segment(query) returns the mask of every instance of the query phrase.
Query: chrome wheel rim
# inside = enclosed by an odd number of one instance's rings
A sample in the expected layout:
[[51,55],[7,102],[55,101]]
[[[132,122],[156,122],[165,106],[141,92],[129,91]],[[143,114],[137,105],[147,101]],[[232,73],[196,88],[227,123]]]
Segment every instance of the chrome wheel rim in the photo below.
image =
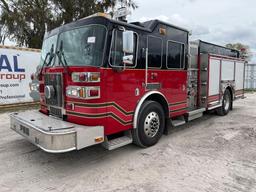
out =
[[145,134],[147,137],[151,137],[151,138],[155,136],[157,133],[160,127],[160,119],[157,113],[155,112],[150,112],[146,117],[145,121],[144,122],[144,130]]
[[228,111],[230,106],[230,99],[228,95],[226,94],[224,97],[224,107],[225,111]]

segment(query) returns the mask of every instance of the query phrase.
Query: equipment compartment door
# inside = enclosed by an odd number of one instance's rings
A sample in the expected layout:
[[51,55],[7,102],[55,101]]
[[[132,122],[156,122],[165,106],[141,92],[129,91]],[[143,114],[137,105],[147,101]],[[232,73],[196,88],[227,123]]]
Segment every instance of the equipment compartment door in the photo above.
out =
[[210,105],[210,106],[218,104],[220,101],[220,90],[221,72],[221,59],[211,58],[209,60],[209,64],[208,71],[209,69],[208,86],[208,105]]
[[240,97],[243,96],[244,92],[244,77],[245,67],[245,63],[242,61],[237,61],[235,64],[235,95],[236,97]]

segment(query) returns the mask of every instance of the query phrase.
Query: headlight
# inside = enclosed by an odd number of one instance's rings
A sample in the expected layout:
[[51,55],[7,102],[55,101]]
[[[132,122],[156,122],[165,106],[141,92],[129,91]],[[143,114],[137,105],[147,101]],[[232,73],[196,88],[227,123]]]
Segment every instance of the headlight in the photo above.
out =
[[66,88],[66,96],[75,98],[88,99],[93,99],[100,98],[100,87],[86,87],[74,86],[70,86]]

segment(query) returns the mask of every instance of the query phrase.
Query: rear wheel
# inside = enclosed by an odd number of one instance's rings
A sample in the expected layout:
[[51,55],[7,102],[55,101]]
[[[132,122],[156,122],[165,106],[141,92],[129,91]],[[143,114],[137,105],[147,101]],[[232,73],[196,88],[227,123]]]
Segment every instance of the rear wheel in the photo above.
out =
[[161,105],[158,103],[154,101],[146,101],[142,106],[138,116],[137,129],[133,129],[133,140],[136,145],[143,147],[148,147],[153,145],[157,143],[161,137],[162,136],[165,124],[165,117],[164,112]]
[[216,111],[218,115],[223,116],[228,114],[231,108],[232,104],[232,100],[230,91],[227,88],[224,93],[222,102],[222,106],[217,109]]

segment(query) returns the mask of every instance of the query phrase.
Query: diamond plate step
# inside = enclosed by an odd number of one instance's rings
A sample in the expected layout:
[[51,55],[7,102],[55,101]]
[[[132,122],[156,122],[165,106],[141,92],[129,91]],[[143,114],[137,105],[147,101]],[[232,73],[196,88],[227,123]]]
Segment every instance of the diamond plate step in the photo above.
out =
[[133,141],[131,137],[129,136],[123,136],[121,137],[107,141],[105,141],[103,145],[106,149],[111,150],[117,149],[118,148],[132,143]]
[[187,122],[184,120],[173,120],[172,121],[171,120],[173,127],[177,127],[185,124]]

